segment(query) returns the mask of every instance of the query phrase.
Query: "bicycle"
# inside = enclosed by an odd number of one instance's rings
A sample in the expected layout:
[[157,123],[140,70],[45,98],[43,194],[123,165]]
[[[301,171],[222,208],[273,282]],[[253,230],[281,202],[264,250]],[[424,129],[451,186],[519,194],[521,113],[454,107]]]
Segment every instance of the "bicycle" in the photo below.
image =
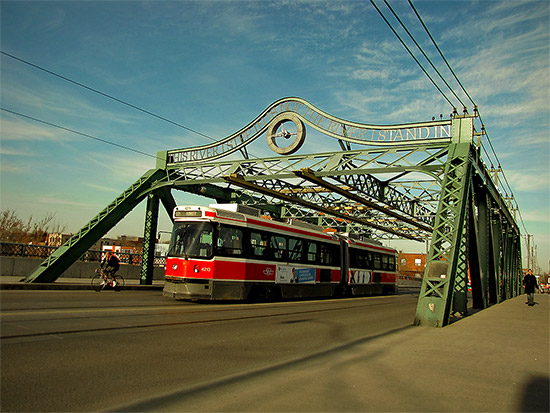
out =
[[124,287],[124,278],[120,275],[114,275],[114,276],[109,273],[105,272],[102,268],[98,268],[94,276],[91,281],[92,288],[97,292],[99,292],[107,288],[111,288],[118,292]]

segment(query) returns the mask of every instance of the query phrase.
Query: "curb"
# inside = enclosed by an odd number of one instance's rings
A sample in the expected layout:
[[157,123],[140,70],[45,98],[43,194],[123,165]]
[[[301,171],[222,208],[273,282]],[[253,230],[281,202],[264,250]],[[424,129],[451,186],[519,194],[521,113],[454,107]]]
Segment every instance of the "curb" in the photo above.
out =
[[[0,283],[0,290],[93,290],[91,284],[73,284],[51,283]],[[164,285],[126,285],[121,289],[124,291],[128,290],[139,291],[164,290]]]

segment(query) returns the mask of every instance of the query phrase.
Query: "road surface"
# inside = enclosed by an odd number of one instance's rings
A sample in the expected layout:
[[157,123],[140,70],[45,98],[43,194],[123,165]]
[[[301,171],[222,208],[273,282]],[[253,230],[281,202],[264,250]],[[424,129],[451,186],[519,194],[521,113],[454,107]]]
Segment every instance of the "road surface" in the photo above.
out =
[[[418,297],[413,294],[331,300],[317,300],[265,303],[211,304],[175,301],[164,297],[157,291],[124,291],[120,292],[15,290],[1,292],[1,411],[29,411],[168,410],[181,410],[206,389],[220,388],[229,384],[254,382],[252,378],[275,372],[295,374],[294,366],[340,354],[370,340],[393,335],[412,327]],[[227,402],[220,406],[201,399],[201,409],[224,410],[241,409],[262,410],[261,406],[234,405]],[[328,410],[361,409],[352,402],[347,408],[335,400]],[[311,381],[302,385],[310,390],[317,385]],[[351,384],[341,381],[342,388]],[[247,384],[249,390],[254,391],[253,386]]]

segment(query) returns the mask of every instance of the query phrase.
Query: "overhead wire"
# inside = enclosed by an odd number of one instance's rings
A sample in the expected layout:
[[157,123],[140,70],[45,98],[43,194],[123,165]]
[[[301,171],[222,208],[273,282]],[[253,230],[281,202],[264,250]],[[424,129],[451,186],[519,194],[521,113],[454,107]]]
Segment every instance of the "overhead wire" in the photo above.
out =
[[[501,170],[504,181],[513,199],[513,191],[504,171],[501,168],[501,164],[495,149],[485,128],[481,115],[477,109],[477,105],[469,94],[443,54],[437,43],[429,31],[423,20],[414,6],[411,0],[408,1],[411,7],[443,60],[459,85],[470,101],[474,106],[474,111],[476,111],[482,125],[483,132],[487,138],[487,140],[498,165],[498,168]],[[388,2],[387,0],[384,0],[385,4],[390,10],[414,43],[439,76],[441,79],[461,104],[466,108],[466,106],[443,77],[423,50]],[[525,224],[520,214],[521,223],[526,231]],[[483,148],[489,160],[491,159],[490,154]],[[392,31],[396,32],[392,27]],[[384,19],[387,24],[387,19]],[[399,37],[398,35],[399,40],[403,43]]]
[[[218,142],[215,138],[174,121],[128,102],[77,81],[76,81],[65,76],[23,59],[7,52],[0,50],[0,53],[13,59],[37,69],[63,80],[110,99],[156,118],[206,138],[214,142]],[[245,158],[248,158],[248,152],[244,152],[241,150]],[[250,156],[257,158],[258,157],[250,152]],[[87,135],[75,131],[85,137]],[[41,121],[42,123],[49,124],[47,121]],[[32,120],[33,118],[23,114]]]
[[4,111],[8,113],[40,123],[63,130],[85,137],[91,139],[127,150],[143,155],[157,159],[161,159],[156,156],[133,148],[113,142],[91,135],[81,132],[59,125],[46,121],[18,112],[2,107],[0,107],[0,110]]
[[[486,137],[494,157],[502,174],[503,179],[513,200],[514,198],[511,186],[504,172],[501,168],[501,164],[495,149],[485,128],[482,117],[478,110],[477,105],[462,83],[446,58],[415,7],[411,0],[408,0],[408,2],[442,59],[458,84],[464,93],[468,98],[474,107],[474,112],[479,117],[482,127],[482,132]],[[458,101],[463,105],[465,114],[467,111],[466,106],[454,90],[445,79],[427,55],[387,0],[383,0],[385,4],[424,57],[429,63],[433,69]],[[409,54],[440,93],[456,112],[455,107],[445,94],[428,73],[385,16],[373,0],[370,0],[371,3],[394,34],[405,48]],[[521,223],[526,232],[528,232],[520,212],[519,214]],[[482,148],[490,161],[491,156],[482,144]],[[516,208],[519,212],[519,208],[516,200]]]
[[413,53],[387,19],[382,12],[374,2],[373,0],[370,0],[371,3],[375,8],[385,22],[408,52],[410,55],[428,78],[440,93],[453,109],[455,109],[455,106],[449,99],[437,84],[428,73]]
[[3,51],[0,51],[0,53],[13,59],[30,66],[56,77],[93,92],[107,98],[127,106],[164,121],[206,138],[215,142],[217,140],[212,137],[188,127],[177,122],[171,120],[135,105],[94,88],[47,69],[43,67]]
[[[500,167],[500,161],[493,145],[487,132],[484,127],[484,123],[480,113],[477,109],[477,105],[464,86],[453,69],[440,48],[420,15],[411,0],[407,0],[418,19],[424,29],[449,70],[452,74],[457,82],[472,104],[477,111],[481,124],[490,147],[496,160],[496,162]],[[511,193],[513,192],[504,172],[502,170],[502,175],[507,186]],[[485,151],[489,159],[491,158],[487,152]],[[385,0],[385,1],[387,5],[387,1]]]
[[425,58],[430,64],[433,69],[438,75],[448,88],[454,96],[461,104],[465,108],[466,106],[455,92],[453,89],[445,79],[440,72],[435,66],[431,60],[427,55],[411,33],[397,14],[388,2],[387,0],[384,0],[384,2],[401,25],[408,35]]
[[443,60],[446,64],[449,69],[464,92],[470,100],[473,105],[476,106],[475,102],[473,100],[464,87],[458,78],[458,77],[450,65],[435,41],[435,40],[429,31],[423,20],[417,11],[413,4],[411,0],[408,0],[409,3],[426,32],[432,41],[432,42],[438,51]]

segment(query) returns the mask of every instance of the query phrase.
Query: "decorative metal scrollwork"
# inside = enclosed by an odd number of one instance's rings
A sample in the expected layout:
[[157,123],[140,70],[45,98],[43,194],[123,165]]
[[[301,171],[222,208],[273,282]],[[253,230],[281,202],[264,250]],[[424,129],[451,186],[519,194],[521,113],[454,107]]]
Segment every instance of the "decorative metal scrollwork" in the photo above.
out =
[[[303,99],[294,97],[288,97],[276,101],[245,127],[229,136],[211,144],[166,151],[166,165],[194,163],[218,159],[240,150],[251,143],[267,131],[267,143],[276,154],[287,155],[296,152],[302,145],[305,139],[305,125],[313,128],[325,135],[338,140],[360,145],[383,146],[401,146],[406,144],[416,146],[422,141],[427,143],[450,142],[451,138],[451,120],[445,120],[394,125],[373,125],[347,121],[322,111]],[[293,122],[293,132],[285,128],[285,122]],[[284,140],[294,139],[288,146],[281,146]]]

